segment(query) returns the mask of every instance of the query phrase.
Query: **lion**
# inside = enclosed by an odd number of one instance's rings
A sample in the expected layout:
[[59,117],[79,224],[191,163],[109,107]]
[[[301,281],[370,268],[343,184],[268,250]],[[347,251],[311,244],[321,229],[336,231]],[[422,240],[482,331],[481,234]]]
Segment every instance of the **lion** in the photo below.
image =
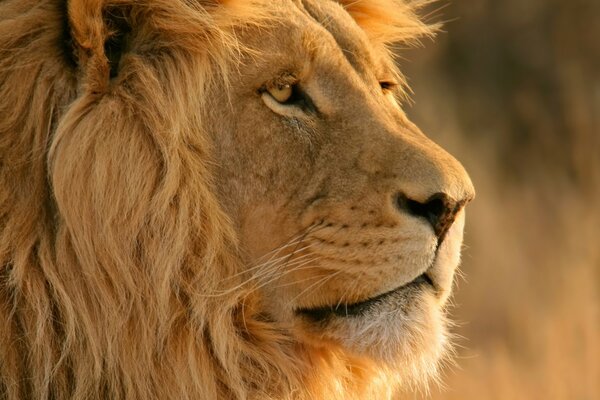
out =
[[436,29],[419,20],[420,2],[385,0],[3,0],[0,7],[0,399],[388,399],[433,380],[449,351],[445,308],[459,261],[466,204],[475,196],[473,186],[462,165],[425,136],[406,116],[401,106],[408,89],[393,60],[392,47],[413,45]]

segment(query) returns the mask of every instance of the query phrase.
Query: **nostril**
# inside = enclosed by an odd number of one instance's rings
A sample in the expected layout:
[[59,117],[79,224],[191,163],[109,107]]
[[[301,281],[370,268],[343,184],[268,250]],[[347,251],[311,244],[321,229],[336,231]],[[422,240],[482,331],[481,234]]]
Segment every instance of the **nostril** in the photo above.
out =
[[402,193],[398,193],[396,200],[397,207],[401,210],[405,211],[412,215],[424,218],[429,222],[439,240],[442,240],[445,234],[453,222],[460,208],[459,204],[444,193],[436,193],[430,197],[423,203],[411,199]]

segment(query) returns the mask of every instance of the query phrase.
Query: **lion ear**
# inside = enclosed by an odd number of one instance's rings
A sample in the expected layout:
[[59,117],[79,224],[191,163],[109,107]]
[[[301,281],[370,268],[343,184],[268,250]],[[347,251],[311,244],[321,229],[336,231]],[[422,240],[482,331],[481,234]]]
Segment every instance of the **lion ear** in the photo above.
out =
[[352,17],[355,21],[373,41],[385,44],[396,43],[403,43],[410,46],[419,44],[419,39],[434,35],[439,28],[438,24],[429,25],[420,20],[418,14],[421,8],[432,1],[426,0],[415,0],[411,1],[401,0],[337,0]]
[[129,38],[132,31],[132,16],[136,2],[130,2],[126,4],[108,5],[104,0],[69,0],[68,5],[68,20],[72,42],[75,61],[90,83],[100,89],[119,74],[122,57],[128,50]]

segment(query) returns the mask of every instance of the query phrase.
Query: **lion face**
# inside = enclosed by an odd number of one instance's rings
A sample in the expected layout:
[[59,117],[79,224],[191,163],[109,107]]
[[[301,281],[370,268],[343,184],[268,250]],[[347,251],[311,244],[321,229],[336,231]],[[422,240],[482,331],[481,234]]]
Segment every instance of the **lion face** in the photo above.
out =
[[384,46],[396,39],[405,44],[430,31],[415,15],[421,0],[193,0],[9,0],[0,2],[0,222],[0,391],[11,399],[44,398],[345,399],[388,398],[405,377],[425,378],[432,373],[445,345],[443,310],[459,258],[465,205],[473,196],[473,187],[462,166],[410,123],[394,97],[402,92],[402,80]]
[[472,184],[460,163],[426,137],[406,117],[395,98],[398,82],[392,61],[383,48],[373,44],[349,14],[337,3],[307,1],[301,6],[287,7],[284,23],[260,33],[246,32],[246,43],[260,55],[246,58],[228,96],[224,96],[212,124],[225,127],[215,140],[220,195],[237,228],[246,261],[243,281],[260,295],[262,311],[267,318],[292,330],[295,338],[309,346],[333,346],[359,357],[364,356],[387,362],[428,362],[440,356],[445,343],[442,309],[450,293],[454,270],[458,266],[464,219],[463,207],[474,195]]

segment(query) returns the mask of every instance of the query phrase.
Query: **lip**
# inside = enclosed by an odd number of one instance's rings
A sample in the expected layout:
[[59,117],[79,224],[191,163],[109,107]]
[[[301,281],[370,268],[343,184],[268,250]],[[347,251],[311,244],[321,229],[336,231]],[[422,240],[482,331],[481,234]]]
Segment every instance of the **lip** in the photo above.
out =
[[312,308],[300,308],[295,311],[297,315],[305,318],[313,322],[322,322],[332,317],[351,318],[356,317],[360,317],[366,314],[368,310],[395,294],[406,290],[412,287],[417,287],[423,285],[428,285],[435,289],[434,283],[426,272],[425,272],[410,282],[389,291],[359,302],[347,304],[339,304],[332,306],[324,306]]

